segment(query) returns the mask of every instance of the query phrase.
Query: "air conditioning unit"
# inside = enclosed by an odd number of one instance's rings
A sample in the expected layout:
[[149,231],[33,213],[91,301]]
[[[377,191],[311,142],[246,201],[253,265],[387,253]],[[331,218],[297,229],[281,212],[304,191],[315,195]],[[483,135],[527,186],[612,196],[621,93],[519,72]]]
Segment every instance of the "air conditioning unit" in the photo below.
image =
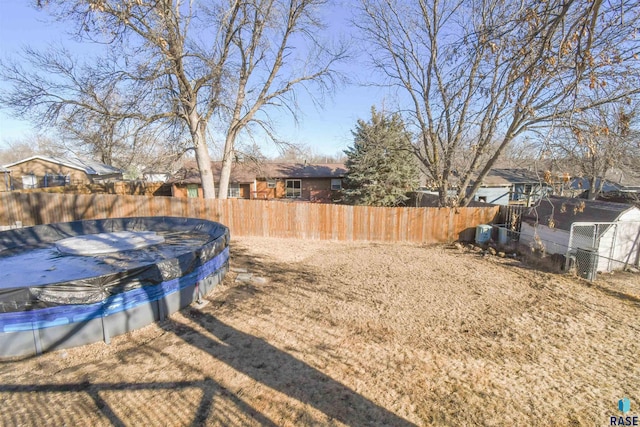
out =
[[509,241],[509,229],[504,226],[505,225],[498,227],[498,243],[502,245],[506,245]]
[[476,244],[483,244],[487,242],[491,239],[492,225],[482,224],[476,227],[476,229],[475,240]]

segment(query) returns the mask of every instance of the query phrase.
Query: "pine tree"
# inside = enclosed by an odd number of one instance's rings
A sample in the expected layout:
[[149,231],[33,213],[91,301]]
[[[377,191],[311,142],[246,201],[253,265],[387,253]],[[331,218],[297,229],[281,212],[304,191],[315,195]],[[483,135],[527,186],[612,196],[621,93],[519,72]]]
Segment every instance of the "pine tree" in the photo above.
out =
[[398,206],[407,200],[406,193],[414,190],[418,185],[418,170],[416,158],[412,151],[411,137],[399,115],[395,114],[388,116],[377,112],[373,106],[369,123],[359,119],[356,128],[352,133],[354,137],[354,144],[345,151],[347,158],[346,166],[348,171],[345,177],[345,186],[343,193],[347,203],[363,205],[380,206]]

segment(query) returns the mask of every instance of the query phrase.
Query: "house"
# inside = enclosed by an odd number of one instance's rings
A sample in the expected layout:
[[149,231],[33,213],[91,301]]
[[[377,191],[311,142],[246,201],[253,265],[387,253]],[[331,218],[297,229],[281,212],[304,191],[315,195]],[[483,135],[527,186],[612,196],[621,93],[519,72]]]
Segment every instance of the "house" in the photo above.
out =
[[281,198],[296,199],[317,202],[331,202],[342,188],[343,179],[347,171],[346,167],[340,163],[336,164],[266,163],[261,166],[257,172],[254,198],[265,199]]
[[[624,171],[620,169],[613,169],[607,174],[610,178],[602,180],[596,177],[596,187],[600,186],[602,181],[602,191],[596,196],[597,200],[619,203],[634,204],[640,207],[640,175],[631,171]],[[591,186],[591,179],[587,177],[578,177],[571,180],[569,191],[565,192],[573,197],[587,198],[589,190]]]
[[539,200],[541,197],[549,192],[551,188],[544,180],[544,175],[539,175],[534,172],[527,169],[492,169],[482,181],[481,186],[474,196],[474,200],[477,201],[501,205],[515,205],[530,206]]
[[[194,162],[183,167],[170,177],[166,182],[171,185],[171,193],[173,197],[203,198],[203,192],[199,170]],[[235,163],[232,169],[227,197],[232,198],[236,198],[251,199],[252,189],[255,185],[256,177],[254,169],[252,165],[241,163]],[[222,162],[212,162],[212,168],[213,176],[217,178],[220,176]],[[218,195],[218,182],[215,182],[216,188],[216,195]]]
[[[268,163],[234,163],[231,172],[229,189],[227,196],[231,198],[260,199],[290,199],[320,202],[330,202],[337,197],[337,192],[342,189],[342,180],[347,171],[343,164]],[[179,171],[168,181],[172,186],[172,194],[177,197],[202,197],[202,191],[199,173],[194,164]],[[212,162],[212,168],[214,176],[220,176],[221,162]]]
[[10,183],[11,189],[24,189],[61,186],[71,184],[86,184],[102,182],[110,182],[122,179],[122,171],[114,167],[101,163],[85,159],[56,157],[36,155],[2,166],[10,171]]
[[[618,193],[640,194],[640,178],[626,174],[623,180],[622,176],[618,176],[616,181],[609,179],[596,178],[596,188],[599,188],[602,180],[602,189],[600,194],[604,195]],[[586,194],[591,187],[591,179],[587,177],[576,177],[571,181],[570,188],[574,197],[586,196]]]
[[551,196],[540,201],[538,205],[530,208],[523,214],[520,241],[533,247],[543,247],[547,254],[560,254],[579,263],[588,261],[589,257],[594,271],[611,271],[633,265],[637,267],[640,260],[640,209],[632,205],[607,202]]
[[[591,187],[591,179],[587,177],[576,177],[571,180],[569,187],[569,192],[572,197],[581,197],[586,198],[587,194]],[[601,194],[620,192],[623,187],[619,184],[617,184],[608,180],[602,180],[597,177],[595,185],[597,189],[602,184]]]
[[2,167],[0,167],[0,191],[10,191],[11,188],[10,183],[10,170]]

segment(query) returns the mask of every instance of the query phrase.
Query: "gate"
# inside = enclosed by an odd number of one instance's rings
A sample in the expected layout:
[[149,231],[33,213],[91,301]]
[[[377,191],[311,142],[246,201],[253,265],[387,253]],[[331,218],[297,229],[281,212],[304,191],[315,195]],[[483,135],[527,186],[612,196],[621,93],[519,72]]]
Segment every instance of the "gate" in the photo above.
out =
[[508,206],[500,206],[499,211],[499,218],[498,223],[504,224],[505,228],[514,234],[518,236],[521,230],[522,218],[523,214],[527,208],[523,206],[506,205]]
[[599,265],[601,270],[610,271],[612,266],[617,230],[618,224],[609,222],[605,223],[592,223],[576,222],[571,225],[568,247],[566,255],[566,264],[565,269],[569,269],[573,261],[577,270],[578,275],[592,281],[595,280]]

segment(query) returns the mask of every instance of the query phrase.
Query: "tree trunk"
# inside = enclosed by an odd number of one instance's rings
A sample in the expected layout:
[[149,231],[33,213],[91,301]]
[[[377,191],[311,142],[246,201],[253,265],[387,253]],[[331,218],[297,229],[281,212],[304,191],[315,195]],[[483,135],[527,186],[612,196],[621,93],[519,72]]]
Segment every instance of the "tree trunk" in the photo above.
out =
[[236,135],[234,131],[230,131],[227,135],[225,143],[220,179],[219,180],[219,192],[218,197],[221,199],[225,199],[227,198],[230,179],[230,175],[234,159],[234,150],[233,148]]
[[448,188],[448,182],[444,181],[439,185],[438,191],[439,197],[439,204],[442,208],[449,205],[448,194],[449,189]]
[[589,200],[593,200],[596,198],[598,191],[596,187],[597,181],[597,177],[595,175],[591,177],[590,187],[587,193],[587,199]]
[[200,119],[195,112],[191,114],[189,122],[190,131],[195,150],[196,160],[200,174],[204,199],[215,199],[215,189],[210,157],[205,137],[205,126],[200,123]]

